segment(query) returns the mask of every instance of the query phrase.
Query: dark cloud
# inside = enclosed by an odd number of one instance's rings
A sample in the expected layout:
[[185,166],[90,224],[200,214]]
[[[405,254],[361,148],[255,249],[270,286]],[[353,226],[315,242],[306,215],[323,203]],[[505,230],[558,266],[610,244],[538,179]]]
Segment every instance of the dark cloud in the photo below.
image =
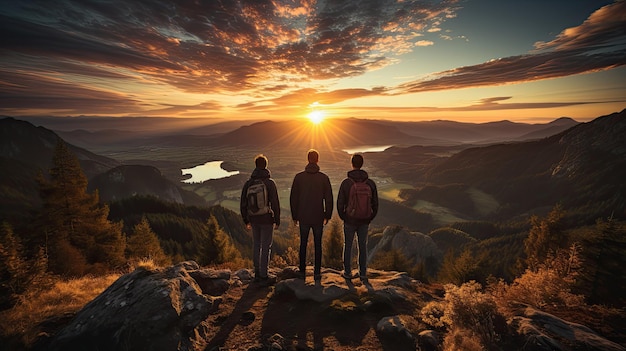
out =
[[[536,43],[536,51],[437,73],[426,80],[413,81],[396,87],[326,91],[308,88],[307,82],[313,80],[330,80],[356,76],[393,63],[396,56],[410,51],[423,42],[423,33],[440,31],[442,22],[456,14],[457,0],[430,1],[362,0],[301,0],[281,1],[259,0],[207,1],[167,0],[55,0],[6,1],[0,11],[0,96],[4,108],[36,107],[93,113],[115,110],[119,113],[132,113],[145,110],[146,106],[125,94],[112,92],[102,84],[89,86],[89,79],[110,80],[109,86],[137,82],[144,84],[164,84],[185,92],[204,94],[221,93],[242,94],[259,100],[238,106],[242,111],[301,112],[303,107],[315,102],[330,104],[361,97],[516,83],[559,77],[614,68],[626,64],[626,1],[619,1],[595,11],[581,26],[566,29],[551,41]],[[198,106],[163,105],[153,113],[197,113],[201,107],[218,111],[223,107],[218,103]]]
[[[114,0],[105,2],[93,0],[74,1],[70,0],[36,1],[14,2],[4,8],[0,17],[0,43],[5,54],[22,54],[54,60],[105,67],[109,70],[128,69],[142,75],[145,79],[168,84],[188,92],[201,93],[266,89],[281,83],[354,76],[389,63],[386,54],[393,54],[398,42],[405,42],[410,48],[420,30],[426,27],[438,17],[450,13],[456,0],[446,0],[433,4],[419,1],[372,0],[364,1],[294,1],[282,2],[251,0],[226,1]],[[56,65],[57,73],[75,72],[72,68]]]
[[489,86],[533,81],[554,78],[615,68],[626,64],[626,1],[619,1],[601,8],[592,14],[584,23],[579,26],[562,31],[553,41],[536,43],[537,50],[527,54],[494,60],[477,65],[462,67],[434,74],[431,79],[415,81],[399,86],[396,92],[401,94],[482,86]]
[[117,114],[121,108],[129,112],[141,110],[140,102],[123,95],[89,88],[83,85],[70,83],[35,73],[16,73],[0,69],[0,76],[2,80],[0,84],[0,106],[7,111],[23,109],[28,110],[35,110],[42,107],[62,113],[73,114],[80,114],[86,111],[96,114]]

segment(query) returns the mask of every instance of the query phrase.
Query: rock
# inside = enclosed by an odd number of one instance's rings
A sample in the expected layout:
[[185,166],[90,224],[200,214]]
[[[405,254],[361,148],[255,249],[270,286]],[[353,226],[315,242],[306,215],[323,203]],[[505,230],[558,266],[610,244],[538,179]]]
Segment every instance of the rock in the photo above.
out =
[[436,332],[432,330],[424,330],[418,334],[417,339],[417,343],[419,347],[419,350],[424,351],[437,351],[440,349],[441,339],[440,335]]
[[405,326],[405,322],[401,317],[396,315],[397,316],[390,316],[382,318],[377,324],[376,329],[380,339],[386,343],[392,342],[394,346],[393,350],[415,350],[416,346],[414,338]]
[[218,279],[227,277],[225,272],[220,273],[201,270],[195,262],[187,261],[167,268],[152,270],[140,268],[131,273],[122,276],[101,294],[79,311],[74,319],[52,339],[46,350],[123,350],[191,350],[196,342],[197,333],[193,332],[219,305],[221,298],[207,295],[193,277],[201,279]]
[[618,351],[625,351],[626,348],[604,338],[586,326],[566,321],[548,313],[537,310],[527,305],[518,304],[525,307],[518,310],[518,315],[511,319],[510,324],[518,333],[526,338],[527,350],[568,350],[572,349],[589,350]]
[[441,251],[437,246],[430,236],[417,232],[410,232],[405,228],[393,226],[385,228],[382,237],[375,247],[368,253],[368,264],[380,252],[396,250],[403,254],[407,259],[414,263],[419,263],[427,258],[432,257],[437,260],[441,260],[443,256]]
[[220,296],[230,288],[230,284],[229,281],[231,277],[231,270],[216,270],[204,269],[202,270],[190,270],[189,274],[196,282],[201,289],[202,293],[214,296]]

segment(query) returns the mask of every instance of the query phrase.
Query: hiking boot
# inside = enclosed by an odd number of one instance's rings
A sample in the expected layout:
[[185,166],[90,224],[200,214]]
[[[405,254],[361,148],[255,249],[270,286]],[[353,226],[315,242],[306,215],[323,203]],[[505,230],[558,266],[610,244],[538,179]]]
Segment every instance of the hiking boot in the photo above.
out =
[[357,276],[358,278],[358,273],[352,274],[344,271],[341,276],[347,280],[351,280],[356,278]]

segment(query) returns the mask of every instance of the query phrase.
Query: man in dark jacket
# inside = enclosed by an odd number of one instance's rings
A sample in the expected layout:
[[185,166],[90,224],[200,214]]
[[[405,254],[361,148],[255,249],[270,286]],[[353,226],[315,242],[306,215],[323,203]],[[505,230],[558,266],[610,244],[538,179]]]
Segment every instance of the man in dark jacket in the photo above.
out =
[[[268,161],[267,157],[261,154],[255,157],[255,168],[252,173],[251,177],[244,185],[242,191],[240,205],[240,212],[247,229],[252,229],[253,245],[253,261],[255,272],[255,281],[267,282],[268,278],[268,269],[269,259],[273,238],[273,230],[278,228],[280,224],[280,204],[276,185],[267,167]],[[255,211],[249,207],[248,198],[248,189],[255,180],[261,180],[266,188],[267,203],[269,207],[267,211]],[[253,204],[258,207],[266,204]]]
[[[350,279],[357,277],[352,274],[351,265],[352,249],[352,245],[356,234],[358,238],[359,274],[361,281],[366,282],[367,278],[366,272],[367,266],[367,239],[369,224],[375,217],[378,211],[378,198],[376,185],[368,176],[367,172],[361,169],[364,161],[362,155],[358,154],[354,154],[351,159],[352,169],[347,174],[347,178],[342,181],[338,195],[337,202],[337,210],[340,217],[344,222],[344,250],[343,252],[344,268],[343,278]],[[371,198],[370,202],[371,210],[371,214],[366,218],[353,218],[347,211],[349,200],[351,187],[357,182],[365,182],[371,189]]]
[[315,251],[314,278],[318,283],[321,279],[322,240],[323,226],[331,219],[333,208],[333,198],[331,184],[328,176],[320,171],[320,167],[318,166],[319,154],[316,150],[312,149],[307,153],[308,163],[304,171],[297,174],[294,178],[290,195],[290,205],[292,217],[295,225],[299,225],[300,231],[299,267],[300,271],[300,278],[305,280],[306,274],[306,251],[310,229],[313,233]]

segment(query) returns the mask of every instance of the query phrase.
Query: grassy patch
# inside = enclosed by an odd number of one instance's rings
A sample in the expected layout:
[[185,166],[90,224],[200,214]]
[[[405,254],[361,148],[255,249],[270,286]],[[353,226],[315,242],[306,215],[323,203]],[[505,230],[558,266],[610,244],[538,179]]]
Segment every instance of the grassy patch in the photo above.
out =
[[471,188],[467,190],[467,191],[475,205],[476,210],[479,214],[483,215],[487,215],[494,212],[498,209],[500,205],[498,201],[492,196],[475,188]]
[[456,222],[464,221],[465,220],[455,215],[451,210],[447,208],[433,203],[428,201],[418,200],[412,208],[421,212],[428,213],[432,215],[434,220],[440,225],[447,225]]
[[41,332],[40,327],[42,322],[59,316],[72,315],[77,312],[101,293],[120,277],[120,273],[96,277],[88,276],[66,280],[59,280],[53,283],[49,289],[34,291],[25,294],[13,308],[2,312],[0,318],[3,322],[1,331],[3,338],[20,339],[19,343],[27,347],[31,346]]

